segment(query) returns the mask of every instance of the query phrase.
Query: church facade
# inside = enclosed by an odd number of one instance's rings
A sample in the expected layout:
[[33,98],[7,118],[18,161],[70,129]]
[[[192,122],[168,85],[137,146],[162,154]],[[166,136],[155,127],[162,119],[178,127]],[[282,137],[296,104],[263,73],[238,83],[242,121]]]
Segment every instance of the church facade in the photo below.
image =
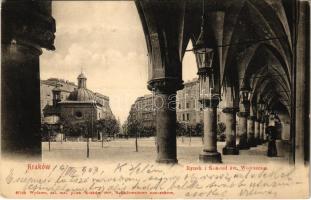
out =
[[61,121],[66,122],[73,124],[81,122],[90,121],[94,122],[100,119],[109,117],[114,118],[114,116],[110,108],[109,101],[109,97],[92,91],[86,88],[87,77],[82,73],[78,77],[78,86],[73,88],[73,90],[69,94],[66,90],[64,95],[60,84],[56,84],[56,85],[52,90],[52,97],[53,95],[52,105],[46,105],[43,109],[43,113],[44,117],[46,117],[54,115],[58,116]]

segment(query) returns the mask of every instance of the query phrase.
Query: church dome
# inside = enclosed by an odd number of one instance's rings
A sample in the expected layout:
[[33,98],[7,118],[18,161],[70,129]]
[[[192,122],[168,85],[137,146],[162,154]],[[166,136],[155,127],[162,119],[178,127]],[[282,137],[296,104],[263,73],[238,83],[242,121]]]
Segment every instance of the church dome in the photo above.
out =
[[84,88],[79,88],[70,93],[69,97],[68,95],[68,100],[75,101],[91,101],[96,100],[94,93]]
[[78,79],[87,79],[85,75],[83,74],[85,73],[80,73],[80,76],[79,74]]

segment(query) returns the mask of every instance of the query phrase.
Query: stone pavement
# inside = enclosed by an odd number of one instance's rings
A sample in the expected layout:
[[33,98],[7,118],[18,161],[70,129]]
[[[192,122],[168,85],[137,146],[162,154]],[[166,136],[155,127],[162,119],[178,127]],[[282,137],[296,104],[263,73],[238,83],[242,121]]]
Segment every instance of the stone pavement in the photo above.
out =
[[[101,142],[90,142],[90,157],[88,160],[93,161],[98,161],[96,160],[111,162],[129,161],[148,162],[154,162],[156,157],[155,140],[154,138],[144,138],[138,139],[138,152],[135,152],[135,139],[118,139],[108,142],[104,142],[104,147],[101,146]],[[51,152],[48,151],[48,143],[43,141],[42,146],[43,150],[42,152],[43,162],[52,159],[57,159],[69,161],[72,160],[86,160],[86,142],[51,142]],[[240,155],[222,155],[222,160],[224,164],[246,164],[263,163],[267,164],[276,163],[280,163],[289,164],[288,156],[270,158],[266,156],[267,148],[267,143],[247,150],[240,150]],[[185,137],[183,143],[181,138],[177,138],[177,158],[179,164],[188,163],[199,163],[199,154],[202,149],[202,142],[201,138],[191,138],[191,140]],[[218,142],[218,152],[222,153],[222,149],[225,145],[225,142]]]

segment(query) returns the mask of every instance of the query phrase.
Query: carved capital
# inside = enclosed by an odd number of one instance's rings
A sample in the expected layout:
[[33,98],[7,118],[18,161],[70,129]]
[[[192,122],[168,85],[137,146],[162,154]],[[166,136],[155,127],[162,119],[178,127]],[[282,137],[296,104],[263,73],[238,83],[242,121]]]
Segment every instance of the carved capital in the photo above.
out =
[[208,67],[204,68],[202,68],[198,69],[197,75],[202,76],[209,76],[213,73],[213,69]]
[[238,112],[237,115],[239,117],[246,117],[244,118],[248,117],[249,113],[250,112]]
[[173,78],[167,77],[165,78],[155,79],[148,81],[148,88],[149,90],[161,93],[172,93],[183,88],[183,84],[182,83],[183,81],[176,78]]
[[249,116],[248,119],[251,120],[255,121],[256,120],[256,116]]
[[3,3],[3,21],[2,19],[3,27],[3,33],[2,44],[8,44],[15,43],[18,45],[25,45],[29,46],[31,45],[35,48],[45,48],[49,50],[55,50],[54,43],[56,28],[55,21],[49,12],[50,2],[46,1],[47,2],[25,1],[21,3],[13,1],[7,1]]
[[220,101],[220,99],[218,95],[215,95],[209,98],[203,99],[200,100],[200,101],[203,105],[205,107],[213,108],[217,107]]
[[239,109],[234,107],[227,107],[223,108],[222,112],[224,113],[228,113],[235,114],[238,110],[239,112]]
[[241,104],[243,104],[243,106],[248,107],[250,106],[250,101],[248,100],[241,100]]

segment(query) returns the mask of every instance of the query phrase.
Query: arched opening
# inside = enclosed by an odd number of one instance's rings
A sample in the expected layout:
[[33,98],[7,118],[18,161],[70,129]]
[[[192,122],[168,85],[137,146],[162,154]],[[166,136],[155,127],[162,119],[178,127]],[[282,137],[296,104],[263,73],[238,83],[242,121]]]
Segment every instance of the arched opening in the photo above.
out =
[[76,77],[82,71],[88,76],[87,85],[88,89],[105,95],[110,97],[110,106],[114,114],[119,117],[122,123],[126,120],[127,116],[123,110],[129,111],[131,105],[138,96],[142,96],[146,94],[150,94],[146,87],[148,68],[148,59],[144,36],[137,10],[134,2],[109,2],[105,1],[77,2],[68,2],[52,1],[52,14],[56,21],[56,36],[55,41],[56,51],[45,51],[40,59],[40,75],[42,80],[53,78],[61,79],[76,83]]
[[[197,65],[195,56],[193,52],[188,52],[190,51],[186,52],[183,58],[182,66],[183,68],[182,79],[185,81],[189,81],[197,78],[198,77],[197,72]],[[193,45],[191,40],[190,39],[186,49],[191,50],[189,49],[193,49]]]
[[[14,134],[6,134],[4,138],[11,143],[7,147],[21,151],[28,148],[39,153],[40,142],[38,133],[40,128],[40,95],[39,66],[41,61],[42,74],[69,74],[64,78],[73,80],[70,67],[80,65],[76,71],[85,71],[91,77],[87,86],[95,90],[99,89],[106,85],[104,81],[109,81],[110,86],[103,93],[107,94],[117,89],[119,83],[127,83],[121,87],[128,93],[122,94],[123,100],[130,100],[126,96],[131,89],[131,85],[137,83],[133,92],[137,95],[138,87],[147,92],[145,84],[148,80],[148,89],[153,91],[169,109],[161,108],[157,114],[157,152],[161,162],[176,162],[176,126],[175,93],[183,88],[182,73],[182,62],[189,39],[199,35],[201,6],[199,2],[177,1],[168,2],[162,1],[138,1],[131,2],[53,2],[53,9],[50,2],[24,1],[21,6],[9,1],[3,3],[4,25],[8,27],[4,32],[3,43],[5,47],[3,52],[4,86],[3,92],[5,120],[5,132]],[[240,79],[250,83],[251,92],[252,117],[240,112],[245,129],[247,116],[254,122],[262,100],[267,102],[264,109],[276,110],[281,115],[280,122],[284,122],[279,138],[288,137],[286,125],[289,116],[293,119],[290,128],[294,156],[306,156],[301,147],[307,148],[308,142],[304,141],[308,124],[304,122],[308,113],[304,108],[308,102],[308,68],[305,61],[309,60],[307,43],[309,39],[305,25],[308,21],[308,12],[298,16],[301,21],[289,20],[292,32],[297,34],[288,34],[284,16],[275,6],[282,8],[282,4],[269,4],[265,2],[242,2],[227,3],[222,2],[203,4],[212,14],[208,14],[208,29],[206,35],[216,32],[211,51],[207,51],[209,45],[204,44],[200,56],[211,59],[210,53],[217,48],[217,62],[205,62],[206,66],[200,65],[202,85],[211,90],[226,84],[230,75],[236,87],[241,85]],[[205,146],[208,153],[203,151],[201,155],[206,158],[217,152],[217,142],[215,138],[217,116],[218,94],[201,100],[212,109],[206,109],[204,118],[209,123],[206,127],[206,137]],[[97,116],[97,107],[110,101],[103,94],[99,101],[93,97],[102,95],[90,92],[83,81],[71,97],[75,99],[91,100],[89,107],[96,108],[96,113],[82,112],[82,116]],[[52,10],[57,22],[56,45],[60,54],[47,61],[44,56],[54,54],[45,52],[40,62],[41,48],[54,50],[55,21],[51,14]],[[231,105],[222,109],[227,116],[228,128],[234,125],[235,110]],[[188,79],[185,75],[195,74],[195,67],[188,71],[188,67],[194,59],[187,58],[188,54],[184,59],[185,68],[184,79]],[[209,82],[214,75],[221,80],[211,86]],[[137,28],[131,22],[123,19],[135,16]],[[308,7],[302,3],[294,6],[303,11]],[[131,7],[132,11],[124,11],[122,7],[113,7],[113,5]],[[283,36],[275,35],[279,31],[288,38],[283,44]],[[257,119],[256,128],[262,127],[262,120]],[[131,52],[131,46],[143,50],[138,52]],[[112,5],[109,9],[102,9],[101,4]],[[98,73],[98,68],[105,68],[105,73]],[[137,74],[148,74],[149,78],[143,78]],[[136,35],[140,42],[128,36]],[[132,70],[138,66],[143,66],[142,70]],[[61,99],[67,99],[66,95],[61,94]],[[31,87],[23,87],[26,81]],[[66,113],[75,113],[72,108]],[[140,34],[129,34],[139,30]],[[27,131],[27,138],[21,134]],[[232,142],[234,147],[234,134],[232,134]],[[34,21],[28,20],[28,16],[32,17]],[[12,117],[11,113],[20,113]],[[243,91],[236,91],[236,96]],[[63,4],[57,10],[57,5]],[[216,67],[215,74],[211,73]],[[95,6],[97,11],[92,12]]]

